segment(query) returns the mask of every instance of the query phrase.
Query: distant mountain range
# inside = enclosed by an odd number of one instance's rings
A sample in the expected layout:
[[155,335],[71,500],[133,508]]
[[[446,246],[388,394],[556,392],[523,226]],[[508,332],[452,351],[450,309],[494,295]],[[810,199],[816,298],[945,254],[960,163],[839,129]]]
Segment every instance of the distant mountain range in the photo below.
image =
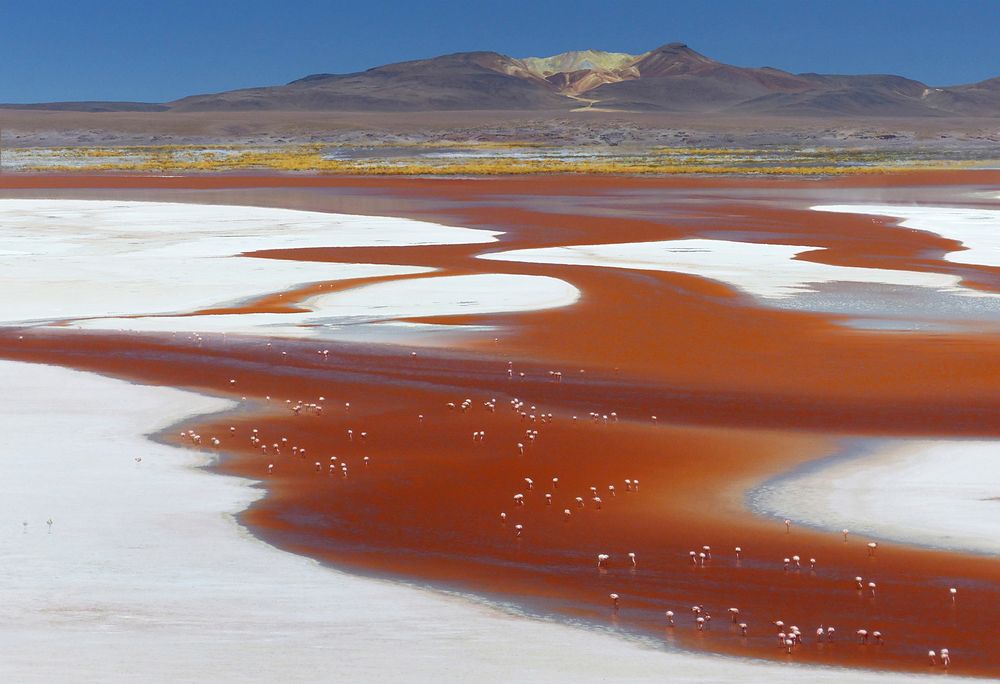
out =
[[801,116],[869,116],[892,117],[931,116],[1000,117],[1000,78],[960,86],[936,87],[896,75],[854,75],[794,74],[770,67],[750,68],[728,65],[703,56],[682,43],[671,43],[640,55],[589,50],[565,53],[545,58],[515,58],[493,52],[469,52],[387,65],[352,74],[315,74],[281,85],[190,96],[168,103],[67,102],[3,107],[79,111],[371,111],[388,112],[482,110],[567,111],[579,109]]

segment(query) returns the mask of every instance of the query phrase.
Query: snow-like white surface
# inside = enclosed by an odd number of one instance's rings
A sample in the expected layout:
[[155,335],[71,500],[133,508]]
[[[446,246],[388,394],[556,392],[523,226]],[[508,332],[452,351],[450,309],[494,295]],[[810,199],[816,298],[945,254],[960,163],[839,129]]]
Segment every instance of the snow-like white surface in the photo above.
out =
[[192,317],[146,317],[123,319],[108,318],[82,322],[78,327],[145,331],[244,332],[279,336],[339,336],[339,331],[346,326],[366,325],[405,318],[511,312],[547,309],[570,305],[579,298],[579,290],[565,281],[551,277],[510,274],[474,274],[470,275],[421,277],[382,282],[309,298],[301,304],[308,312],[275,314],[269,313],[208,315]]
[[882,269],[836,266],[795,259],[799,254],[823,249],[817,247],[764,244],[704,239],[681,239],[666,241],[570,246],[516,250],[480,255],[484,259],[538,263],[612,267],[684,273],[720,281],[762,299],[781,299],[812,291],[815,284],[839,282],[864,283],[923,287],[964,294],[979,294],[959,286],[960,279],[953,275]]
[[0,286],[5,294],[0,301],[0,322],[6,323],[176,312],[227,304],[313,282],[426,272],[427,268],[357,264],[337,264],[252,258],[239,255],[265,249],[479,243],[494,242],[496,233],[398,218],[368,217],[270,208],[150,202],[0,199]]
[[[231,402],[167,388],[137,386],[100,376],[58,368],[0,361],[6,391],[0,395],[0,426],[4,477],[0,479],[0,574],[5,599],[0,602],[1,680],[12,682],[223,682],[478,682],[482,683],[596,681],[637,683],[801,680],[813,682],[892,682],[922,678],[761,663],[658,650],[602,633],[511,615],[455,597],[390,582],[346,575],[268,546],[239,528],[232,516],[261,495],[248,481],[196,470],[209,457],[150,442],[142,436],[194,413],[225,410]],[[55,522],[49,535],[44,521],[51,516]]]
[[186,315],[200,309],[225,306],[306,283],[428,273],[434,269],[400,265],[342,264],[251,258],[242,254],[267,249],[317,247],[398,246],[495,242],[496,232],[442,226],[420,221],[252,207],[138,202],[66,200],[0,200],[0,324],[63,321],[74,327],[107,330],[224,332],[296,337],[321,335],[357,338],[360,326],[376,340],[380,331],[369,324],[411,317],[524,311],[569,305],[579,298],[579,290],[561,280],[539,276],[491,274],[408,279],[361,286],[342,292],[317,296],[298,303],[305,312],[281,314]]
[[874,442],[874,451],[866,449],[858,456],[833,458],[801,473],[780,478],[751,494],[751,501],[756,508],[780,517],[791,517],[802,522],[836,531],[846,528],[862,534],[914,544],[989,554],[1000,554],[1000,442],[965,440],[880,440]]
[[883,205],[818,205],[810,208],[818,211],[889,216],[902,219],[900,226],[937,234],[943,237],[960,241],[966,249],[948,253],[944,259],[957,263],[1000,267],[1000,209]]

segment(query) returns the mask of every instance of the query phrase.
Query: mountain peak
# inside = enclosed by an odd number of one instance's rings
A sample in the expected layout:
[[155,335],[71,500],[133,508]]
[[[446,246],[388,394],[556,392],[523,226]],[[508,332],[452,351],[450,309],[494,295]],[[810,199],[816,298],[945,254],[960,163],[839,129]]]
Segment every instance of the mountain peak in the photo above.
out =
[[636,60],[635,65],[643,76],[663,76],[694,72],[707,67],[713,67],[719,63],[691,49],[688,45],[678,42],[672,42],[650,51],[646,53]]

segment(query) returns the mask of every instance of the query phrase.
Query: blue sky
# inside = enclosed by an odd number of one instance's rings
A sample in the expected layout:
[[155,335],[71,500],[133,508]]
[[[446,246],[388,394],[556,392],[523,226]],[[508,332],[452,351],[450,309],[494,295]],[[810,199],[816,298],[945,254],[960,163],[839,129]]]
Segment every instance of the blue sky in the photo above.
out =
[[544,55],[589,48],[638,53],[667,42],[680,41],[715,59],[743,66],[772,66],[795,72],[858,73],[897,73],[937,85],[971,82],[1000,75],[1000,0],[810,0],[625,1],[525,2],[518,0],[443,2],[435,0],[353,2],[290,0],[0,0],[0,103],[92,99],[164,101],[190,94],[285,82],[311,73],[356,71],[386,63],[466,50],[493,50],[516,56]]

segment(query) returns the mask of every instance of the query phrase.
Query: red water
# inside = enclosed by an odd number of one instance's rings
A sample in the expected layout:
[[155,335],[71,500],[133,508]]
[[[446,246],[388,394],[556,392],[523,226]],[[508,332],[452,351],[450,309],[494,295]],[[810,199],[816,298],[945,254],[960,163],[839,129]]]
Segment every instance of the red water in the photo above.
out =
[[[971,557],[883,543],[871,558],[865,542],[752,516],[743,504],[745,490],[775,475],[836,451],[843,436],[996,435],[1000,432],[1000,341],[993,333],[893,333],[851,330],[824,314],[771,310],[720,284],[677,274],[483,261],[473,256],[497,249],[695,237],[731,230],[758,241],[828,247],[811,257],[832,264],[957,272],[978,288],[998,291],[999,269],[968,268],[940,260],[953,241],[900,228],[888,219],[810,212],[808,205],[877,194],[881,202],[937,201],[1000,185],[1000,173],[964,171],[833,180],[643,179],[576,177],[477,180],[324,178],[283,176],[158,178],[73,176],[0,178],[2,196],[79,196],[250,204],[406,216],[506,231],[499,244],[444,247],[302,250],[257,254],[274,258],[427,265],[448,273],[506,272],[559,276],[583,291],[578,305],[542,312],[438,320],[498,326],[495,334],[459,337],[447,351],[324,343],[227,338],[83,333],[71,330],[7,331],[0,335],[0,355],[96,370],[138,380],[248,397],[243,410],[193,428],[223,440],[221,471],[263,479],[269,494],[242,517],[253,531],[279,547],[362,572],[408,577],[514,601],[531,611],[572,616],[711,651],[839,665],[922,671],[927,649],[951,648],[956,673],[1000,676],[1000,564],[995,557]],[[801,626],[807,641],[789,656],[777,647],[775,619]],[[280,310],[313,290],[252,303],[245,310]],[[291,413],[285,400],[318,402],[325,396],[323,415]],[[783,570],[781,559],[795,554],[819,560],[816,569]],[[837,642],[818,646],[811,636],[819,624],[837,626]],[[853,643],[859,627],[886,633],[885,645]],[[698,603],[714,618],[708,631],[696,631],[690,607]],[[738,607],[751,630],[743,639],[729,621],[727,608]],[[282,444],[281,452],[264,455],[248,440],[255,427],[266,444]],[[707,544],[713,551],[705,567],[693,567],[687,554]],[[855,591],[854,575],[879,583],[875,599]],[[348,476],[327,474],[330,456],[349,463]],[[512,398],[520,398],[534,421],[511,409]],[[666,629],[663,610],[674,609],[678,626]],[[597,553],[612,555],[607,570],[596,568]],[[610,591],[622,595],[619,611],[611,610]],[[599,511],[590,496],[593,485],[604,499]],[[960,601],[951,605],[949,586],[960,586]],[[639,491],[627,491],[625,478],[640,480]],[[448,408],[470,398],[471,409]],[[539,430],[532,444],[524,431]]]

